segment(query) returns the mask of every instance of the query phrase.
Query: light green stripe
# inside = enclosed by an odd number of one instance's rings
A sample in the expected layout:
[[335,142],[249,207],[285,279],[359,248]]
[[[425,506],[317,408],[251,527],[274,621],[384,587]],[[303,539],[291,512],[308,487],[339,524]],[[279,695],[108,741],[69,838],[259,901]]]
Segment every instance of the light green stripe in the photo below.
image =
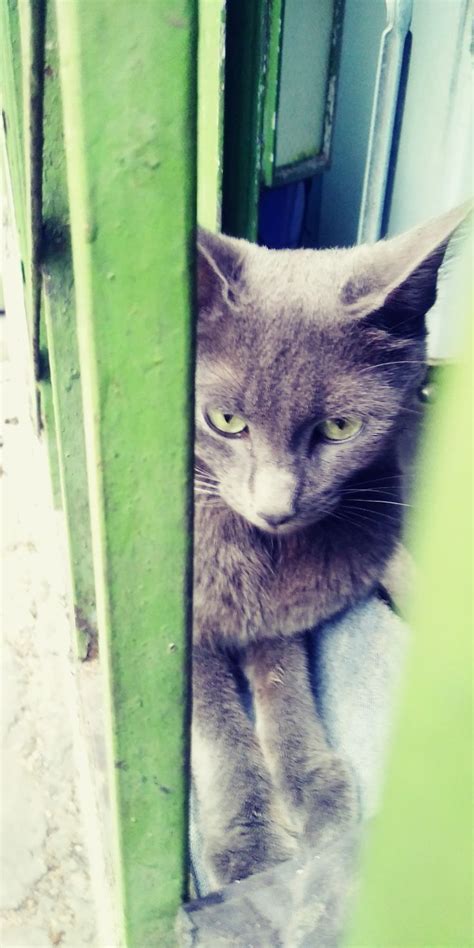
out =
[[187,591],[190,533],[187,520],[191,414],[191,288],[195,211],[195,5],[191,0],[142,2],[57,3],[65,134],[71,214],[73,255],[101,657],[110,701],[111,757],[115,782],[124,925],[128,945],[171,945],[173,917],[185,890],[187,730],[186,725],[186,649]]

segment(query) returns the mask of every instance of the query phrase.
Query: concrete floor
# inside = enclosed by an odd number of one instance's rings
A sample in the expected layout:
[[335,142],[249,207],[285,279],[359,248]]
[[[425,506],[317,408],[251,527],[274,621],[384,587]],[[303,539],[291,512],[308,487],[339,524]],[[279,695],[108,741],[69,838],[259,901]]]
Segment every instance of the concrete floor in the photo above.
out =
[[62,513],[53,509],[46,446],[37,439],[30,419],[25,322],[15,231],[4,202],[2,262],[8,315],[0,317],[1,432],[0,465],[2,563],[1,676],[1,839],[0,908],[2,948],[49,946],[115,946],[117,940],[104,934],[103,917],[109,911],[99,850],[100,843],[91,769],[80,698],[86,688],[95,712],[98,698],[97,667],[85,670],[73,655],[65,528]]
[[75,736],[77,666],[72,655],[68,584],[62,515],[53,509],[45,447],[36,439],[29,416],[26,388],[19,360],[15,359],[22,327],[15,323],[16,313],[1,318],[2,431],[1,466],[2,518],[2,585],[4,612],[2,619],[1,728],[1,912],[1,948],[60,945],[75,946],[97,945],[95,911],[78,789],[79,781]]

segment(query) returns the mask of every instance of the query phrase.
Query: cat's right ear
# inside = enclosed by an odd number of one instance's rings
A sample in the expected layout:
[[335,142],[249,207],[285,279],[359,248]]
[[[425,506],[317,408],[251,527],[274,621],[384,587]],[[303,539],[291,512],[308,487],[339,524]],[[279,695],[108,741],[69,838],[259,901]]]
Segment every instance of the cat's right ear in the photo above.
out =
[[207,312],[218,311],[220,306],[224,303],[231,303],[233,298],[233,288],[238,280],[241,268],[242,258],[235,240],[198,228],[197,247],[197,295],[199,312]]

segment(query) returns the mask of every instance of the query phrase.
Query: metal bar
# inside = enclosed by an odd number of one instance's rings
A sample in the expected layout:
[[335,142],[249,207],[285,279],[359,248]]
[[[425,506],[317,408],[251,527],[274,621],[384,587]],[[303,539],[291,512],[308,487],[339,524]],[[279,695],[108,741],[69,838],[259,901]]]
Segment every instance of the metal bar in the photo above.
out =
[[[42,231],[42,175],[43,89],[45,0],[20,0],[19,11],[23,75],[23,130],[25,161],[25,185],[26,253],[26,308],[29,321],[33,364],[36,379],[41,378],[40,339],[41,278],[40,273],[40,262]],[[38,403],[37,418],[38,430],[41,426],[40,411]]]
[[192,449],[191,311],[195,213],[196,7],[194,0],[146,0],[89,3],[56,1],[80,360],[101,662],[104,667],[110,726],[110,779],[118,843],[118,861],[125,939],[129,946],[173,944],[173,918],[186,889],[187,669],[190,539],[188,475]]
[[272,186],[274,182],[279,93],[280,87],[281,61],[283,33],[283,20],[285,8],[285,0],[274,0],[270,8],[269,17],[267,62],[264,103],[262,161],[262,175],[264,183],[268,186]]
[[225,0],[199,0],[198,92],[198,141],[197,214],[199,223],[204,227],[213,230],[219,230],[221,225],[221,211],[222,197],[224,100],[225,26]]
[[266,37],[268,26],[268,0],[228,0],[227,9],[225,81],[224,152],[222,222],[223,232],[256,241],[262,143],[263,102],[265,87],[265,73]]
[[[346,946],[376,945],[405,947],[434,945],[467,946],[472,939],[472,800],[473,796],[472,647],[472,445],[467,434],[472,428],[473,370],[468,358],[454,372],[434,414],[422,470],[423,491],[415,526],[418,551],[417,592],[410,621],[414,633],[407,669],[401,712],[387,778],[383,807],[375,823],[364,860],[359,902]],[[468,282],[461,306],[472,312],[471,290]]]
[[[335,113],[345,0],[328,0],[316,7],[286,0],[274,0],[269,6],[268,48],[266,54],[265,101],[264,108],[262,174],[266,186],[275,186],[304,179],[326,169],[329,165]],[[308,67],[308,56],[298,55],[302,43],[307,44],[314,50],[313,61]],[[311,128],[311,137],[302,148],[301,135],[305,127]],[[307,22],[307,26],[296,36],[295,26]],[[282,145],[287,154],[286,160],[281,157]],[[303,95],[311,98],[311,102],[304,101]],[[293,124],[294,115],[301,117]],[[301,38],[306,33],[306,42]],[[315,42],[319,45],[316,53]]]
[[[28,351],[32,353],[32,296],[33,274],[31,251],[32,242],[30,204],[27,200],[27,177],[30,181],[30,170],[26,168],[25,150],[24,145],[27,134],[24,127],[24,116],[29,113],[31,103],[29,95],[31,74],[23,68],[23,44],[27,41],[21,34],[18,0],[6,0],[0,7],[0,17],[2,116],[2,146],[5,150],[6,187],[11,193],[11,207],[14,213],[15,224],[18,235],[19,265],[21,269],[20,278],[24,288],[27,317]],[[30,413],[38,432],[41,427],[39,394],[36,384],[36,372],[37,360],[30,358],[26,374]],[[46,409],[52,408],[49,414],[50,428],[54,429],[54,419],[51,402],[47,402],[48,391],[45,389]],[[51,456],[53,475],[55,459],[54,451]],[[28,104],[25,113],[24,99]]]
[[[66,518],[70,560],[77,654],[82,659],[94,657],[97,649],[97,628],[90,519],[79,363],[69,221],[69,212],[62,122],[57,41],[54,7],[50,2],[47,7],[44,82],[43,201],[43,234],[42,249],[43,305],[42,312],[47,332],[47,353],[41,352],[43,365],[47,356],[56,424],[56,435],[62,502]],[[46,392],[41,382],[42,396]]]
[[54,402],[52,382],[51,378],[49,353],[50,345],[45,320],[45,304],[44,295],[42,295],[40,307],[40,345],[42,372],[41,380],[32,383],[36,394],[40,413],[42,437],[46,437],[52,493],[53,504],[56,509],[62,509],[63,503],[61,484],[57,422],[56,408]]
[[17,0],[9,0],[0,5],[1,79],[3,132],[5,137],[15,208],[15,217],[20,240],[21,253],[24,260],[26,254],[24,206],[25,192],[23,138],[23,99],[19,21]]
[[412,14],[413,0],[385,0],[387,11],[387,23],[382,35],[377,72],[362,195],[357,238],[358,243],[373,242],[380,238],[395,119],[405,43],[410,26]]

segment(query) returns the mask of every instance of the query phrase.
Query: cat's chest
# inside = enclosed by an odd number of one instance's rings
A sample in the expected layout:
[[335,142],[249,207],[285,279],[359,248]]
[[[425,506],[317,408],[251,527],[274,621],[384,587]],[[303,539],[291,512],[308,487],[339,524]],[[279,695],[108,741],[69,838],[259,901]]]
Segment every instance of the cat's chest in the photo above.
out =
[[255,638],[303,630],[316,622],[315,581],[317,574],[314,545],[312,549],[300,539],[297,543],[274,544],[271,539],[263,536],[237,521],[197,516],[195,527],[194,590],[194,639],[204,634],[231,644],[245,644]]

